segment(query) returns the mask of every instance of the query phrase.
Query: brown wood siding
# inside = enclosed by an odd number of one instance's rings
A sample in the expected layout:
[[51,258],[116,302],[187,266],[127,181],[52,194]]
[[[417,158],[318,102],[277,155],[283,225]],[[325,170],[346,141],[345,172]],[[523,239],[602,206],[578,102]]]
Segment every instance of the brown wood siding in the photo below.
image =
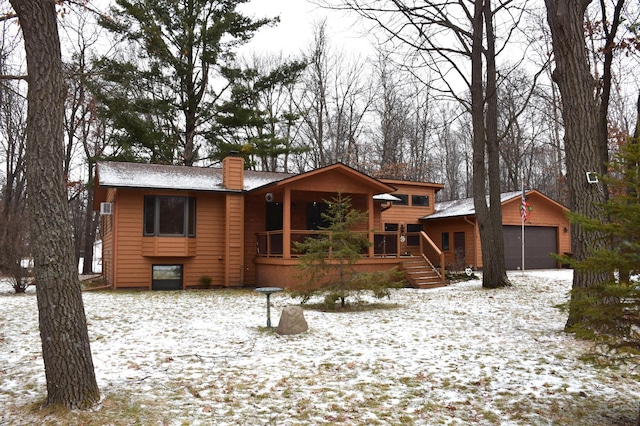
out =
[[[346,175],[337,171],[336,173],[325,173],[316,175],[312,179],[296,181],[288,185],[292,191],[299,190],[305,191],[324,192],[328,194],[335,194],[339,192],[346,194],[361,194],[363,189],[362,182],[358,180],[354,180],[352,175]],[[321,202],[321,199],[316,200]]]
[[[273,286],[291,289],[300,288],[300,284],[303,278],[299,269],[294,266],[298,263],[294,260],[271,259],[261,258],[256,260],[256,266],[257,272],[260,277],[260,286]],[[374,259],[365,259],[354,266],[354,271],[359,272],[365,272],[388,271],[398,266],[398,258],[388,258],[384,259],[378,258]]]
[[[530,216],[526,221],[525,226],[552,226],[558,228],[557,245],[560,254],[571,252],[570,229],[570,224],[565,213],[566,210],[538,193],[534,192],[528,194],[527,200],[532,208]],[[520,211],[521,199],[517,198],[503,204],[503,225],[521,225],[521,218]]]
[[[557,205],[534,193],[528,196],[528,201],[532,209],[530,216],[525,223],[534,226],[555,226],[568,224],[568,220],[561,209]],[[521,199],[518,197],[503,204],[503,225],[517,225],[521,224],[521,216],[520,211]]]
[[470,223],[461,217],[457,218],[437,219],[426,221],[424,227],[427,234],[438,247],[442,250],[442,233],[449,232],[449,249],[443,251],[445,255],[445,264],[448,269],[456,269],[462,265],[456,265],[454,249],[454,234],[457,232],[463,232],[465,237],[465,267],[470,266],[478,268],[481,267],[481,257],[479,243],[479,238],[476,234],[474,238],[475,228],[474,224]]
[[243,190],[244,186],[244,161],[242,157],[226,157],[223,161],[223,186],[228,189],[237,190]]
[[[466,258],[467,265],[482,269],[482,250],[479,235],[474,235],[474,227],[466,222],[464,217],[425,220],[425,230],[432,240],[440,247],[441,243],[441,233],[446,231],[450,232],[450,253],[445,252],[445,258],[448,265],[454,261],[453,246],[453,232],[465,232]],[[557,227],[557,245],[559,254],[571,252],[570,231],[569,221],[566,217],[564,208],[536,192],[529,192],[528,201],[533,208],[530,216],[525,226],[540,226]],[[502,207],[504,225],[521,225],[520,207],[522,198],[517,197],[504,203]],[[475,223],[474,216],[467,218]]]
[[[256,267],[256,255],[257,233],[266,231],[266,202],[263,194],[255,195],[249,194],[245,196],[244,251],[244,284],[248,286],[263,286],[264,282],[257,282]],[[324,193],[310,192],[312,188],[307,191],[291,191],[291,230],[305,230],[307,225],[306,210],[307,203],[330,200],[336,193]],[[367,208],[367,199],[371,194],[364,197],[360,194],[345,194],[350,196],[355,200],[354,207],[363,210]],[[375,202],[373,229],[381,229],[381,202]],[[274,203],[282,203],[283,197],[281,193],[274,193]],[[361,230],[367,230],[367,224],[362,224]]]
[[[409,224],[421,224],[420,219],[435,212],[435,188],[426,184],[417,183],[413,184],[409,183],[401,183],[398,181],[390,181],[393,186],[397,188],[397,191],[391,194],[403,194],[408,196],[408,205],[403,205],[393,204],[381,214],[381,230],[384,230],[384,224],[390,224],[406,225]],[[415,206],[411,205],[413,195],[429,196],[429,206]]]
[[255,264],[257,240],[257,233],[265,231],[266,221],[266,203],[263,195],[245,195],[245,202],[244,247],[244,281],[245,285],[253,286],[260,285],[256,280],[256,271]]
[[197,244],[197,251],[196,256],[185,260],[185,286],[199,286],[199,279],[204,275],[212,277],[212,286],[224,286],[224,255],[225,251],[224,202],[224,195],[218,194],[199,193],[195,194],[197,201],[197,215],[196,220],[197,224],[195,240]]
[[225,255],[226,261],[226,267],[225,286],[241,286],[243,283],[244,255],[244,194],[226,194],[226,206],[225,229],[227,246]]
[[151,271],[141,254],[143,210],[143,192],[120,189],[117,194],[116,201],[117,209],[115,238],[116,272],[114,284],[116,288],[135,287],[143,287],[150,288],[151,282]]
[[195,256],[197,253],[197,243],[195,238],[169,237],[144,237],[142,240],[142,255],[147,257],[160,256],[175,256],[184,257]]
[[384,226],[382,222],[382,210],[381,203],[379,202],[374,202],[374,218],[372,228],[375,231],[380,231],[384,230]]
[[[388,223],[399,224],[417,224],[422,223],[420,219],[434,212],[433,211],[424,207],[418,207],[394,205],[392,207],[382,212],[381,218],[383,225]],[[379,230],[385,229],[383,228]]]
[[[114,217],[116,232],[114,236],[117,243],[115,247],[115,263],[117,267],[114,283],[116,288],[151,288],[151,273],[152,265],[171,264],[183,264],[183,283],[185,288],[199,286],[199,280],[204,274],[213,277],[212,285],[223,285],[225,279],[223,258],[225,254],[224,195],[205,193],[180,193],[180,195],[196,197],[196,237],[191,238],[181,237],[143,237],[143,226],[144,195],[177,195],[174,191],[148,191],[119,189],[115,202],[116,210]],[[149,251],[148,247],[155,247],[154,251]]]

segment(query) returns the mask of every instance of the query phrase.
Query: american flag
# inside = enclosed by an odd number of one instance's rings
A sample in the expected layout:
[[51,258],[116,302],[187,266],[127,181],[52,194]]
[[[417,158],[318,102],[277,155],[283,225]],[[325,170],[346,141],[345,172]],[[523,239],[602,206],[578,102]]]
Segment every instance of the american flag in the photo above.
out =
[[529,211],[528,210],[528,204],[526,200],[526,196],[525,191],[523,188],[522,195],[522,200],[520,208],[522,221],[523,223],[527,221]]

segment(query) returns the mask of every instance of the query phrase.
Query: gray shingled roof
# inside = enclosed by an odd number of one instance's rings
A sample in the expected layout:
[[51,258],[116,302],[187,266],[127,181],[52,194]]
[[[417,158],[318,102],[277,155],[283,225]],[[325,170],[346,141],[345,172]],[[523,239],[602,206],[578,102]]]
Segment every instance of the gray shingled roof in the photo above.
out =
[[[214,168],[192,167],[122,162],[98,162],[99,184],[104,187],[117,187],[184,190],[207,191],[230,191],[222,186],[222,168]],[[248,191],[293,176],[292,174],[266,172],[244,171],[244,190]]]
[[[99,183],[101,187],[153,189],[168,189],[198,191],[209,191],[230,192],[222,184],[222,168],[208,168],[121,162],[98,162]],[[295,174],[272,172],[250,171],[244,170],[244,190],[249,191],[295,176]],[[398,198],[388,194],[380,194],[373,196],[376,201],[398,201]]]

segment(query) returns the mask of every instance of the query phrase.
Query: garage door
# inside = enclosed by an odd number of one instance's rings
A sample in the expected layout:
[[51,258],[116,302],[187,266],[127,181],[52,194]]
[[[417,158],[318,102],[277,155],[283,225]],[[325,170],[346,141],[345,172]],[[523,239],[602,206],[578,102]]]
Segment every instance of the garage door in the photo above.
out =
[[[525,256],[524,269],[550,269],[557,268],[557,261],[550,257],[549,253],[558,253],[557,240],[557,227],[525,226]],[[522,264],[521,259],[522,255],[521,234],[521,226],[503,226],[503,232],[505,255],[505,263],[508,270],[520,269]]]

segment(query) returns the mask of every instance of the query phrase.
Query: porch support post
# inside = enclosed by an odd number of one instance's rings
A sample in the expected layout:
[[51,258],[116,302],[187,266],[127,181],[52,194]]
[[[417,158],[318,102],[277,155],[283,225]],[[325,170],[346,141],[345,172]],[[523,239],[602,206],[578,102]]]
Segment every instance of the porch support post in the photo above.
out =
[[375,194],[369,193],[367,198],[368,208],[368,228],[367,228],[370,245],[368,248],[368,258],[374,258],[375,254],[374,247],[374,234],[372,231],[374,228],[375,217],[374,206],[375,206],[373,196]]
[[290,188],[285,186],[284,190],[283,201],[283,259],[291,259],[291,193]]

